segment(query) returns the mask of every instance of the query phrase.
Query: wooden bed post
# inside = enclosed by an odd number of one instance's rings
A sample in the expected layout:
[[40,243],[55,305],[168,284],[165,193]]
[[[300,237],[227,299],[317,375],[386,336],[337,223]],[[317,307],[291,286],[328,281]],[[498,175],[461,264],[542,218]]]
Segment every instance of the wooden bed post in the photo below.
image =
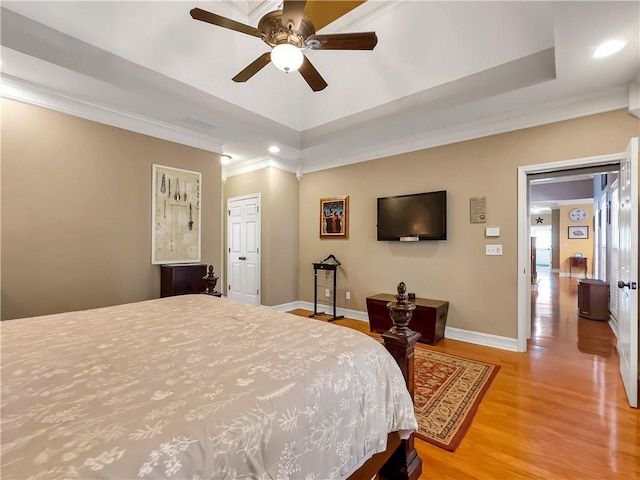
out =
[[[404,282],[400,282],[397,288],[398,292],[396,296],[397,302],[391,302],[387,304],[394,326],[382,335],[385,346],[399,365],[405,379],[412,400],[414,396],[414,348],[421,334],[413,331],[408,328],[415,305],[411,303],[407,303],[406,286]],[[412,434],[409,439],[402,441],[400,445],[380,471],[378,478],[388,480],[417,480],[422,472],[422,461],[414,448],[414,435]]]

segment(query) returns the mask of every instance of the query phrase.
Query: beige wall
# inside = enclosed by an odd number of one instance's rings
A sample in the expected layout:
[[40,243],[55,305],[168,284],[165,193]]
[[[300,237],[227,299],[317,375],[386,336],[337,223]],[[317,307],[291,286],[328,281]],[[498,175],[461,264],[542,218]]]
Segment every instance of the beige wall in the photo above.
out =
[[298,233],[299,229],[298,214],[299,201],[298,192],[298,180],[294,174],[273,168],[265,168],[258,171],[229,178],[224,185],[224,205],[229,198],[256,193],[261,193],[261,302],[265,305],[280,305],[298,300]]
[[[313,301],[313,283],[308,264],[332,253],[344,264],[338,280],[339,288],[353,292],[350,302],[340,292],[338,306],[365,311],[365,297],[382,292],[394,292],[398,281],[406,282],[408,289],[419,296],[451,301],[448,326],[513,338],[517,336],[517,167],[527,165],[614,153],[624,151],[630,138],[638,135],[640,121],[622,110],[601,114],[347,166],[305,175],[300,184],[300,244],[299,291],[301,300]],[[376,197],[430,191],[448,190],[448,240],[416,243],[376,242]],[[350,208],[349,240],[319,239],[319,198],[349,194]],[[469,197],[487,196],[487,224],[472,224],[469,220]],[[503,256],[485,256],[485,244],[503,244]],[[484,238],[484,226],[501,226],[501,237]]]
[[159,297],[159,266],[151,264],[151,195],[152,167],[154,163],[202,172],[202,261],[219,266],[221,255],[221,172],[218,155],[25,104],[2,100],[2,201],[1,206],[2,284],[2,319],[8,319],[131,302]]
[[[577,253],[582,253],[583,257],[587,257],[587,270],[589,275],[593,274],[594,241],[593,236],[593,217],[594,211],[593,204],[577,204],[573,205],[561,205],[559,215],[560,224],[559,225],[560,249],[559,253],[560,267],[560,273],[570,273],[570,257]],[[568,239],[568,226],[588,226],[588,239]],[[569,216],[569,212],[575,208],[583,208],[588,214],[587,218],[583,221],[579,222],[572,221]],[[581,270],[571,269],[572,276],[583,276],[585,271]]]
[[[270,169],[230,178],[224,188],[224,198],[258,192],[263,194],[263,252],[262,303],[272,305],[313,299],[312,263],[334,253],[344,264],[338,275],[338,306],[365,311],[365,297],[380,292],[393,292],[401,279],[419,296],[451,300],[448,326],[516,338],[517,230],[517,166],[621,152],[640,127],[638,119],[621,110],[304,175],[300,185],[293,174]],[[126,302],[156,297],[159,289],[158,267],[150,265],[151,163],[203,171],[203,262],[213,263],[221,273],[221,231],[224,227],[220,202],[223,196],[217,155],[15,102],[2,101],[2,299],[3,319]],[[449,240],[414,244],[375,241],[376,197],[441,189],[448,190]],[[319,239],[319,198],[350,195],[350,232],[348,240]],[[469,223],[469,197],[487,196],[487,224]],[[485,257],[485,244],[502,243],[504,256]],[[484,238],[484,226],[501,226],[500,238]],[[353,294],[348,302],[343,295],[346,289]]]

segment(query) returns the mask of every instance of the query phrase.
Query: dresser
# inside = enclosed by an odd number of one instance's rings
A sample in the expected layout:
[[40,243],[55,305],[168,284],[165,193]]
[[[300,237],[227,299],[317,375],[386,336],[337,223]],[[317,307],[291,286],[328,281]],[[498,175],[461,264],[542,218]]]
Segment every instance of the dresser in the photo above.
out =
[[164,297],[187,294],[203,293],[206,288],[204,278],[207,274],[207,264],[171,264],[169,265],[161,265],[161,291],[160,296]]
[[[419,342],[434,345],[444,337],[447,317],[449,305],[448,301],[420,298],[416,298],[408,301],[415,304],[416,308],[413,312],[412,318],[409,324],[410,329],[421,334]],[[382,293],[369,297],[366,300],[370,326],[370,331],[378,333],[383,333],[390,329],[393,325],[389,310],[386,306],[388,302],[395,302],[396,299],[394,295]]]

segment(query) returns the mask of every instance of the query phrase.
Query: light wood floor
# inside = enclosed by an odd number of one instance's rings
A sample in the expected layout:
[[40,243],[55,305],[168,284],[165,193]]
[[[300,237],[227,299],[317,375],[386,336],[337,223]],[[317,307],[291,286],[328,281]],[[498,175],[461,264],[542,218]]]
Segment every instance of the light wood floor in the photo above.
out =
[[[615,346],[615,338],[607,323],[583,319],[577,316],[577,280],[542,273],[533,300],[533,334],[527,353],[516,353],[445,339],[432,348],[442,351],[499,364],[501,368],[480,406],[471,426],[458,449],[451,453],[416,439],[416,448],[423,461],[422,479],[640,479],[640,411],[628,407],[619,373],[619,361]],[[344,318],[335,323],[368,332],[368,323]],[[303,315],[310,313],[300,310],[293,312]]]

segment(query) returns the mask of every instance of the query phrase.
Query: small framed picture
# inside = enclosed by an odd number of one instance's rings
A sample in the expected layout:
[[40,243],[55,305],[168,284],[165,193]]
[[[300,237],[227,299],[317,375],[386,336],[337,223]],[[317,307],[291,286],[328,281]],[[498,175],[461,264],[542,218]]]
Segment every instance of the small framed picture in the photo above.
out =
[[348,203],[348,196],[325,198],[320,199],[320,238],[348,238],[348,222],[349,218]]
[[568,239],[589,239],[589,226],[568,226]]

